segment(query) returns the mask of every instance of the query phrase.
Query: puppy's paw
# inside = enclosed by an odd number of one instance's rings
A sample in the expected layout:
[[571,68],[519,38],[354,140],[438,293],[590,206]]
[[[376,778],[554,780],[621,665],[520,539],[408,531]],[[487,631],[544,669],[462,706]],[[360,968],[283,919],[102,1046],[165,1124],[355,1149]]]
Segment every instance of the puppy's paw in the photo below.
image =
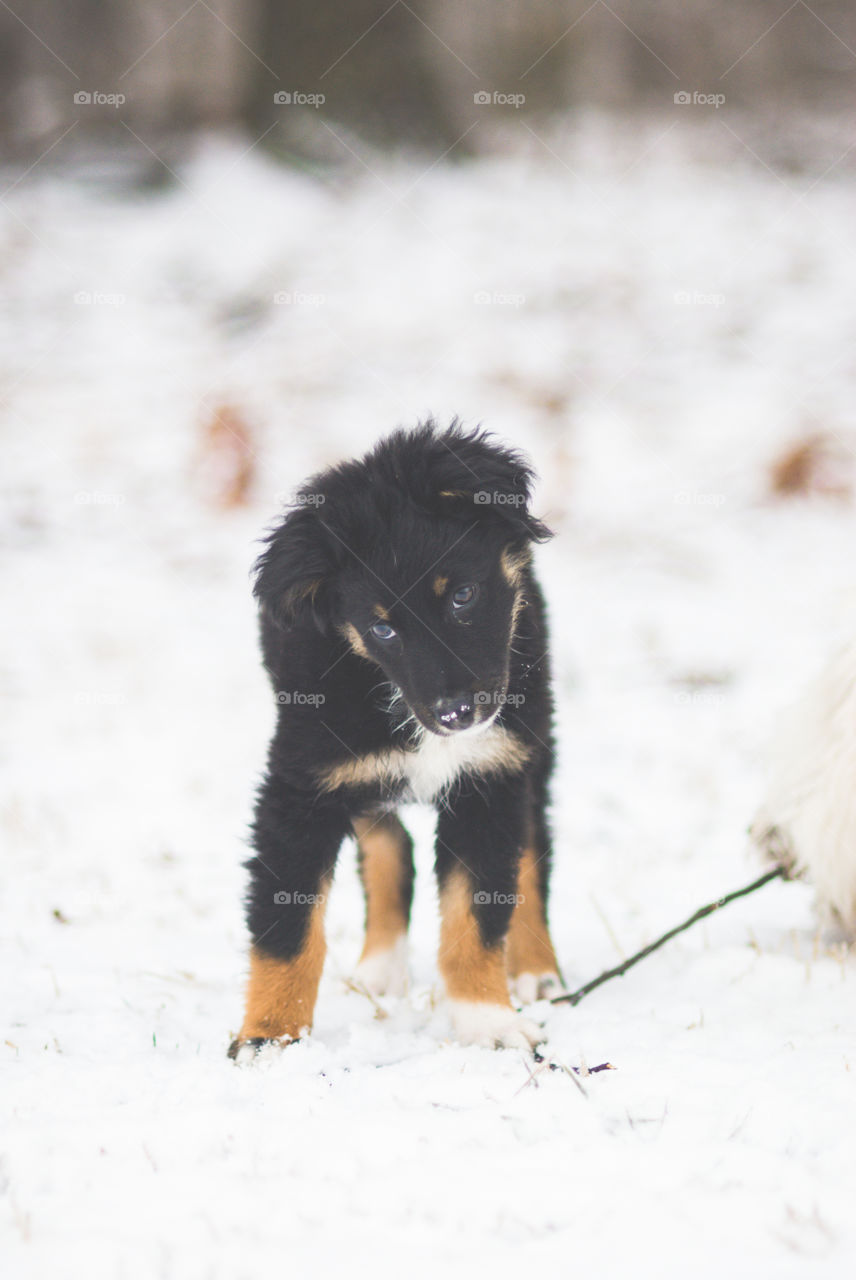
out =
[[453,1000],[450,1005],[452,1019],[457,1039],[464,1045],[478,1045],[484,1047],[517,1049],[529,1052],[544,1041],[545,1033],[537,1023],[525,1018],[509,1006],[499,1004]]
[[228,1057],[240,1066],[259,1065],[272,1062],[277,1059],[286,1045],[293,1042],[291,1037],[285,1036],[271,1039],[261,1037],[237,1038],[232,1042],[228,1051]]
[[551,999],[564,991],[564,986],[558,974],[554,971],[541,973],[527,972],[521,973],[512,979],[510,984],[512,993],[522,1004],[529,1004],[541,999]]
[[354,984],[365,988],[371,995],[400,997],[406,995],[409,988],[409,980],[406,937],[402,936],[388,949],[375,951],[361,960],[354,971],[353,980]]

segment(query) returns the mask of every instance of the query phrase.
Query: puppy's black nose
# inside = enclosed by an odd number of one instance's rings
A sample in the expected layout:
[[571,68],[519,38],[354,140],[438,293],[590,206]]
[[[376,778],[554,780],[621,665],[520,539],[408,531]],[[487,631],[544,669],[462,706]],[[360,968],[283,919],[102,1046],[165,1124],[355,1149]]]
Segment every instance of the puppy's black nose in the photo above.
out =
[[436,718],[445,728],[453,730],[464,729],[471,726],[474,722],[475,710],[472,695],[468,694],[461,694],[445,698],[440,698],[434,703],[433,708]]

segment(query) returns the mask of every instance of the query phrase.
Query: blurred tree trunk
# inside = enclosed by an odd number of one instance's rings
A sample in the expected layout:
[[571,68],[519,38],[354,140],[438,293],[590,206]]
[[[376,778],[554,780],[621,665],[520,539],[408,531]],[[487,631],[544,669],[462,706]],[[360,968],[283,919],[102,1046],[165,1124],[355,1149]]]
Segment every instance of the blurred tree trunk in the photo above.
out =
[[[156,150],[163,138],[202,127],[241,124],[259,136],[272,124],[269,143],[288,149],[342,154],[325,123],[387,146],[402,143],[456,156],[486,145],[492,126],[513,115],[516,107],[492,103],[490,111],[480,110],[476,94],[524,95],[528,119],[584,105],[624,110],[647,106],[669,108],[676,90],[725,93],[728,104],[773,116],[783,108],[852,109],[856,84],[856,9],[851,0],[815,0],[810,7],[767,0],[611,0],[609,5],[579,0],[340,0],[39,0],[11,0],[0,8],[0,117],[7,153],[41,152],[72,126],[74,143],[123,140],[129,146],[129,128]],[[274,94],[324,94],[323,106],[286,107]],[[78,93],[123,95],[122,105],[75,103]]]
[[432,0],[408,0],[408,7],[385,0],[316,0],[312,3],[279,3],[275,0],[262,0],[259,37],[268,61],[278,70],[279,83],[272,86],[269,80],[257,74],[252,107],[253,125],[260,130],[278,118],[291,138],[299,136],[299,116],[293,112],[294,123],[274,104],[274,90],[324,95],[323,118],[357,128],[379,142],[389,144],[399,140],[449,147],[456,139],[454,121],[444,105],[442,86],[435,72],[434,50],[426,49],[426,30],[421,22],[431,19]]

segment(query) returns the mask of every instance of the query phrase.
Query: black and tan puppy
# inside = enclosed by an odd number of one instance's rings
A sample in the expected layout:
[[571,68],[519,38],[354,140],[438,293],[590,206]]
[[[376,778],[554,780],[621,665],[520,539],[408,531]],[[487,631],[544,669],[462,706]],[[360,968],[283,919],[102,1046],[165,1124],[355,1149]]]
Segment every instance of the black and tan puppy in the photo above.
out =
[[545,812],[553,756],[547,632],[542,597],[530,565],[530,546],[550,533],[528,510],[531,470],[516,452],[493,443],[486,433],[429,425],[394,433],[363,458],[332,468],[304,484],[292,509],[270,535],[256,568],[264,660],[279,703],[279,716],[255,813],[247,915],[252,947],[245,1020],[229,1054],[245,1061],[266,1041],[288,1042],[310,1029],[325,953],[323,913],[339,849],[346,835],[356,835],[367,905],[365,944],[356,976],[376,994],[402,992],[407,980],[406,940],[413,884],[412,843],[394,810],[401,801],[422,801],[437,808],[436,865],[442,915],[439,961],[457,1036],[462,1042],[528,1048],[542,1039],[538,1027],[512,1008],[508,980],[524,1003],[559,986],[561,980],[545,917],[551,843]]

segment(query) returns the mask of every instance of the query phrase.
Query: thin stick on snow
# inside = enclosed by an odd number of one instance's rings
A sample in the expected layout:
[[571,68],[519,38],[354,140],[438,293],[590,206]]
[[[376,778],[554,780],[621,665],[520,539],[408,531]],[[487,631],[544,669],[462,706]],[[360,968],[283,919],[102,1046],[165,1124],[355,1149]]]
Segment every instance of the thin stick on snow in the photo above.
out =
[[601,974],[596,978],[574,992],[561,994],[550,999],[553,1004],[565,1002],[576,1005],[588,994],[604,983],[627,972],[633,966],[685,930],[702,919],[742,896],[748,895],[776,878],[788,878],[790,873],[786,867],[778,866],[743,888],[732,892],[698,910],[688,919],[630,957],[621,964]]

